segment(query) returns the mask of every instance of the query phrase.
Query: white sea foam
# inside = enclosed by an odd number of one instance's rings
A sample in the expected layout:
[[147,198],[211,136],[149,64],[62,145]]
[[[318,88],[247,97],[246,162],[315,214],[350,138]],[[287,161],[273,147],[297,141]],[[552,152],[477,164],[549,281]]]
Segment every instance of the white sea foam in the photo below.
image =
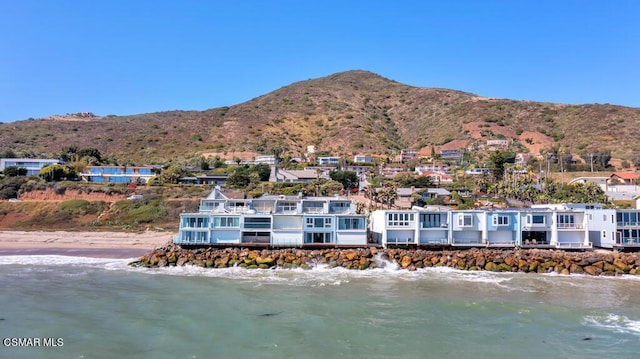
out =
[[11,256],[0,256],[0,265],[20,265],[43,266],[52,266],[63,265],[67,266],[82,265],[98,266],[105,265],[125,265],[133,259],[93,258],[95,257],[83,257],[56,255],[13,255]]
[[583,324],[597,327],[613,331],[619,333],[624,333],[636,335],[640,335],[640,320],[633,320],[623,315],[609,314],[605,316],[588,316],[583,319]]

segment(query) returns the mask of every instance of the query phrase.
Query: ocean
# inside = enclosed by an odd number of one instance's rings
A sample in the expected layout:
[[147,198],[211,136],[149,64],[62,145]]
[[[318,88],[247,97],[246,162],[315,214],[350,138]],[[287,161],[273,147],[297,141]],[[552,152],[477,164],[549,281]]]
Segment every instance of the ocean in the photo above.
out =
[[195,267],[175,267],[155,269],[130,268],[128,259],[96,258],[49,255],[0,257],[0,358],[474,358],[639,358],[640,348],[640,278],[515,273],[466,272],[443,268],[430,268],[408,273],[389,262],[384,268],[361,271],[319,267],[308,270],[207,269]]

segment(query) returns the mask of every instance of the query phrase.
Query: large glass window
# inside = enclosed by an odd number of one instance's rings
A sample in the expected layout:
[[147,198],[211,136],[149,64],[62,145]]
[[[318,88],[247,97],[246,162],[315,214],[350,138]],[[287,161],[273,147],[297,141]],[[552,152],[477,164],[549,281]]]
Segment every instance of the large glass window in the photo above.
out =
[[303,203],[303,212],[306,213],[323,213],[324,209],[324,203],[320,202],[307,202]]
[[529,215],[527,218],[527,223],[530,224],[545,224],[545,216],[543,215]]
[[309,228],[330,228],[332,224],[332,219],[329,217],[310,217],[306,218],[306,227]]
[[272,227],[271,226],[271,218],[267,217],[245,217],[244,220],[244,228],[263,228],[263,229]]
[[403,227],[407,227],[411,226],[412,222],[414,222],[414,213],[399,213],[395,212],[393,213],[388,213],[388,226]]
[[239,228],[239,217],[215,217],[214,220],[214,227],[219,228]]
[[284,213],[295,212],[297,209],[297,203],[295,202],[278,202],[277,207],[277,211],[280,213]]
[[316,243],[320,244],[327,243],[332,243],[332,233],[328,232],[312,232],[314,233],[308,232],[310,233],[306,233],[305,232],[304,243]]
[[559,214],[558,217],[558,227],[561,228],[571,228],[575,227],[575,220],[574,215],[564,214]]
[[342,230],[346,230],[350,229],[357,230],[365,229],[365,219],[363,218],[349,217],[342,217],[344,218],[339,218],[339,229]]
[[420,214],[420,219],[421,227],[424,228],[437,228],[441,227],[441,218],[440,214]]
[[183,227],[192,228],[204,228],[208,226],[208,218],[206,217],[187,217],[183,218]]

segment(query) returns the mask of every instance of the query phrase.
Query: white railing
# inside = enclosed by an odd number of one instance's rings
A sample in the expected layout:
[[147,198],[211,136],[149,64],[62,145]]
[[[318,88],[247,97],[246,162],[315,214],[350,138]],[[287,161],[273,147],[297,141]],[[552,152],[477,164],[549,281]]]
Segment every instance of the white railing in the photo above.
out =
[[583,224],[579,223],[557,223],[558,229],[584,229],[584,228]]

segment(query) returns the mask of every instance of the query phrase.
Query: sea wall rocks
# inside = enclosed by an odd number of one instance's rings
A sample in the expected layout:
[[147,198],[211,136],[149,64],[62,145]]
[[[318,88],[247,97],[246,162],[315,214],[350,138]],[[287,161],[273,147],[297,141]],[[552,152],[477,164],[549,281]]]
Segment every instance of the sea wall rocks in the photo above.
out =
[[399,269],[412,270],[428,267],[449,267],[461,270],[482,270],[498,272],[522,272],[572,274],[612,276],[625,274],[640,275],[640,255],[636,253],[621,253],[605,251],[570,252],[557,250],[523,249],[500,250],[495,249],[442,250],[361,248],[345,249],[338,248],[322,249],[263,249],[259,250],[246,248],[201,248],[195,249],[183,248],[177,245],[169,244],[145,255],[130,265],[144,267],[158,267],[192,265],[211,268],[243,267],[250,268],[309,268],[318,265],[360,270],[383,267],[389,265],[397,265]]

